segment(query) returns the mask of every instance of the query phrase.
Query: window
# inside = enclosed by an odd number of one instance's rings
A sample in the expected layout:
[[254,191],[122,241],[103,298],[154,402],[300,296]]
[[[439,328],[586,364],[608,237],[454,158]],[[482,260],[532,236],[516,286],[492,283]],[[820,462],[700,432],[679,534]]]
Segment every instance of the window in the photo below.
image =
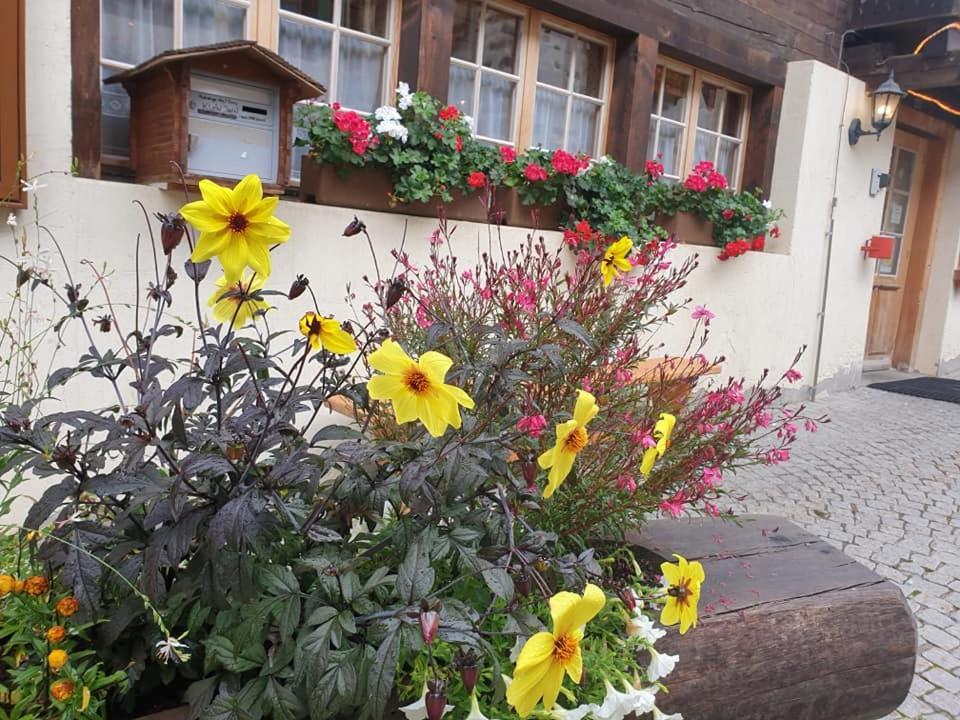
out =
[[595,156],[602,154],[607,105],[612,77],[613,40],[543,13],[501,0],[456,0],[448,101],[475,118],[477,138],[491,143],[566,149]]
[[[328,89],[324,101],[341,103],[345,107],[368,114],[386,101],[395,84],[390,59],[397,13],[396,2],[389,0],[280,0],[278,54],[317,80]],[[291,177],[298,180],[301,160],[307,149],[294,146]],[[295,136],[303,137],[303,132],[295,124]]]
[[689,67],[670,62],[657,66],[648,145],[648,155],[659,158],[664,166],[664,174],[667,179],[679,180],[701,161],[708,160],[726,175],[732,187],[739,187],[743,161],[743,152],[748,122],[749,92],[746,88]]
[[[138,64],[166,50],[245,38],[249,36],[251,6],[257,0],[101,0],[101,79]],[[101,85],[102,99],[101,141],[103,155],[121,159],[129,156],[129,124],[130,104],[128,96],[120,85]]]

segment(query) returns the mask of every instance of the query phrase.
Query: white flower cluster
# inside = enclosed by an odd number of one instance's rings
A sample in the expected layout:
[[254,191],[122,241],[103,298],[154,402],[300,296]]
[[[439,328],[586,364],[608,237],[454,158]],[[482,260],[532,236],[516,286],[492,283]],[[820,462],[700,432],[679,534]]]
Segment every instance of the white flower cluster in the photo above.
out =
[[407,82],[400,82],[396,90],[397,97],[398,101],[397,104],[400,110],[407,110],[413,103],[413,95]]
[[399,111],[394,106],[381,106],[374,112],[374,116],[378,122],[375,129],[377,133],[388,136],[401,142],[406,143],[408,139],[409,135],[408,129],[402,124]]

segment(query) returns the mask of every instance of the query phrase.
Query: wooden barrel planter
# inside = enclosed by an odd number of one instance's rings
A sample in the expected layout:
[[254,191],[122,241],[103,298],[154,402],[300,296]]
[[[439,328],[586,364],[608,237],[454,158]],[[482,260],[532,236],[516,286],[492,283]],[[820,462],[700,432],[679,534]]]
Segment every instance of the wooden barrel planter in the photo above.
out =
[[673,629],[656,645],[659,651],[681,656],[675,670],[665,681],[669,690],[659,702],[665,711],[681,712],[686,720],[875,720],[893,712],[908,695],[914,672],[917,648],[916,622],[898,586],[852,560],[837,549],[785,519],[763,515],[739,517],[737,522],[710,519],[654,520],[629,539],[631,543],[668,559],[673,552],[703,562],[707,578],[700,604],[700,626],[682,637]]

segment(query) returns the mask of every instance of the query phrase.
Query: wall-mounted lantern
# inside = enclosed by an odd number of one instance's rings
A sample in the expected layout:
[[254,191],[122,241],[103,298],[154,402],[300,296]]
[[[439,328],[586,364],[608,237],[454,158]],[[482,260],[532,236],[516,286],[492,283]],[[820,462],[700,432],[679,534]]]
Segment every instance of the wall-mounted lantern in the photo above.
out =
[[872,101],[872,109],[871,124],[874,131],[867,131],[863,129],[860,118],[856,118],[851,122],[848,133],[850,146],[856,145],[860,137],[871,135],[879,136],[893,121],[900,103],[906,93],[894,79],[894,74],[892,70],[889,78],[880,85],[871,93]]

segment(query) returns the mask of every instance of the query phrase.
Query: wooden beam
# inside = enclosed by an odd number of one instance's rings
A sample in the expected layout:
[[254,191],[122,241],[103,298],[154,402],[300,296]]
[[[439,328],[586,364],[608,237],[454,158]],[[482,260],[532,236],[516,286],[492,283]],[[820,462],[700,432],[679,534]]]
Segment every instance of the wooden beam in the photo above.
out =
[[101,96],[99,55],[100,41],[100,0],[71,0],[71,56],[72,78],[72,119],[73,153],[77,163],[77,170],[81,176],[99,178],[101,170]]
[[902,55],[886,58],[882,64],[876,65],[856,64],[851,66],[851,72],[861,78],[872,88],[885,81],[892,70],[900,87],[909,90],[926,90],[947,87],[960,86],[960,51],[953,51],[940,55],[932,56],[922,55]]
[[26,146],[25,77],[25,30],[24,26],[25,0],[10,0],[0,7],[0,55],[6,70],[0,78],[0,205],[10,207],[26,207],[26,197],[21,186],[21,180],[28,176],[25,166],[27,150]]
[[753,89],[750,116],[750,120],[746,145],[744,149],[746,153],[741,188],[745,190],[762,189],[765,195],[769,196],[772,178],[783,93],[783,86],[768,86]]
[[398,80],[408,83],[414,90],[425,91],[438,98],[446,99],[448,94],[450,58],[452,53],[454,10],[454,0],[407,0],[402,4],[398,70]]
[[613,78],[613,90],[610,103],[610,115],[612,120],[608,125],[606,147],[609,154],[635,172],[642,172],[647,158],[648,133],[659,44],[655,39],[645,35],[638,35],[631,37],[617,37]]

